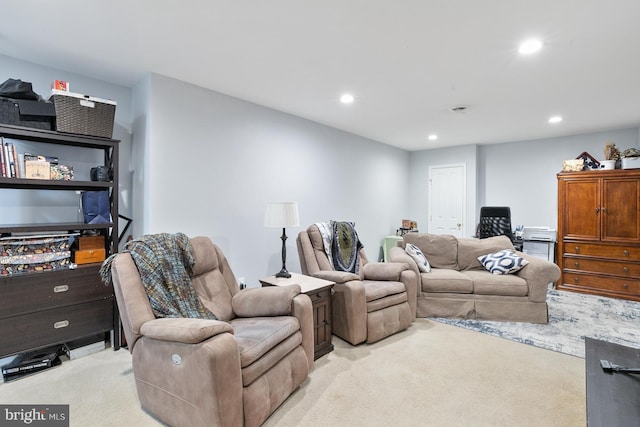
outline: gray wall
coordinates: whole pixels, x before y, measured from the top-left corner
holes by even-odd
[[[638,127],[580,135],[486,145],[471,145],[411,152],[411,160],[409,202],[411,219],[417,219],[420,231],[427,231],[428,219],[428,175],[430,166],[464,163],[467,168],[466,235],[473,236],[479,216],[480,206],[510,206],[513,226],[520,224],[527,226],[545,226],[557,228],[557,183],[556,174],[561,171],[563,160],[573,159],[585,151],[600,161],[604,158],[604,145],[613,141],[621,152],[627,148],[640,146],[640,133]]]
[[[278,272],[281,266],[281,229],[267,229],[263,225],[266,202],[296,200],[299,206],[301,227],[287,230],[287,268],[292,271],[300,271],[295,242],[296,234],[311,223],[334,219],[354,221],[369,258],[377,261],[383,236],[394,233],[407,211],[407,189],[409,185],[409,152],[296,117],[159,75],[150,75],[134,89],[135,159],[134,193],[145,200],[136,204],[136,234],[181,231],[189,235],[211,236],[228,258],[237,277],[246,277],[250,286],[257,286],[257,279]]]

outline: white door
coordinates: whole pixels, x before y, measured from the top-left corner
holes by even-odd
[[[466,166],[462,164],[434,166],[429,168],[429,233],[436,234],[449,234],[459,237],[465,236],[465,226],[464,219],[466,195]]]

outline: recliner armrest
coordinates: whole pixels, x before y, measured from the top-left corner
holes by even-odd
[[[223,321],[206,319],[186,318],[159,318],[144,323],[140,328],[140,332],[143,336],[159,340],[192,344],[201,342],[213,336],[223,333],[233,333],[234,331],[231,325]]]
[[[328,270],[322,270],[312,274],[312,276],[318,278],[331,281],[338,284],[347,282],[355,280],[361,280],[360,276],[356,274],[349,272],[336,271]]]
[[[369,280],[398,281],[402,272],[403,271],[409,269],[409,266],[404,263],[370,262],[364,265],[363,271],[365,279]]]
[[[233,296],[231,303],[233,311],[237,317],[253,317],[274,316],[291,315],[293,297],[294,298],[302,291],[299,285],[295,284],[286,286],[274,286],[259,288],[246,289],[239,292]]]

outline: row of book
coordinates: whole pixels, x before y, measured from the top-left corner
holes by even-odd
[[[13,178],[67,180],[73,179],[73,168],[63,165],[59,165],[58,157],[38,155],[27,153],[22,154],[18,153],[17,148],[12,142],[5,142],[3,137],[0,137],[0,172],[2,177]]]

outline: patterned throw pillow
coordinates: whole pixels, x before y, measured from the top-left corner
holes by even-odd
[[[427,259],[418,247],[414,244],[408,243],[405,248],[406,253],[412,257],[415,261],[420,271],[428,273],[431,272],[431,267]]]
[[[498,252],[481,256],[477,258],[483,266],[489,271],[494,274],[508,274],[517,272],[529,263],[528,261],[518,256],[512,249],[505,249]]]

